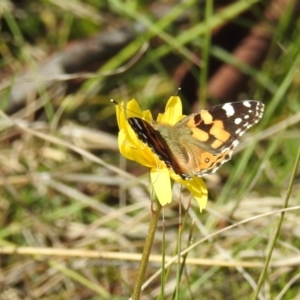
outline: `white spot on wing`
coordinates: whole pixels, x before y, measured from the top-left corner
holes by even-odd
[[[242,121],[242,119],[240,118],[236,118],[234,121],[235,124],[237,125],[241,123]]]
[[[240,133],[242,129],[240,128],[239,128],[234,132],[237,134],[239,134]]]
[[[248,101],[243,101],[243,105],[247,107],[251,107],[251,103]]]
[[[235,112],[233,106],[229,103],[224,104],[222,107],[225,111],[227,116],[228,117],[233,116]]]
[[[234,148],[238,145],[239,141],[238,140],[234,140],[236,141],[233,141],[232,145]]]
[[[143,132],[140,133],[144,138],[146,141],[148,138]]]
[[[131,119],[140,130],[142,130],[141,124],[140,123],[137,119],[133,118],[135,119]]]

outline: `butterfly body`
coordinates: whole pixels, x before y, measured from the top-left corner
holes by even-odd
[[[261,102],[251,100],[243,101],[214,106],[212,108],[195,113],[185,117],[173,125],[154,122],[151,124],[140,118],[132,117],[128,119],[129,124],[141,141],[148,145],[151,149],[167,166],[184,179],[192,179],[193,176],[201,176],[213,173],[225,162],[229,160],[235,147],[238,145],[239,140],[246,130],[250,128],[260,120],[263,114],[264,106]]]

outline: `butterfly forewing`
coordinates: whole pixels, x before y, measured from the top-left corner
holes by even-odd
[[[210,147],[210,151],[215,154],[227,151],[227,149],[236,147],[241,137],[245,132],[248,129],[258,122],[261,118],[264,110],[264,105],[260,102],[252,100],[243,101],[214,106],[207,110],[203,110],[198,113],[193,115],[194,117],[187,124],[191,129],[195,138],[204,142],[206,147]]]
[[[141,118],[132,117],[128,119],[128,122],[140,140],[149,146],[154,153],[158,155],[158,156],[167,166],[171,168],[172,166],[172,156],[170,151],[165,141],[161,136],[158,131],[157,131],[147,122],[141,119]]]

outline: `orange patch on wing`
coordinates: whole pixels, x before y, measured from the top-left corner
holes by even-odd
[[[215,126],[215,123],[214,125],[210,130],[210,134],[214,136],[217,139],[223,142],[226,142],[231,136],[231,134],[227,131],[223,129],[223,126],[222,127],[220,126]],[[223,123],[224,122],[221,122],[222,124],[223,125]]]
[[[193,136],[194,138],[200,141],[204,141],[204,142],[208,140],[209,138],[209,133],[206,132],[197,128],[192,128]]]
[[[213,127],[218,127],[216,128],[224,129],[224,122],[221,120],[216,120],[212,123],[214,123]]]
[[[198,123],[195,122],[195,118],[193,117],[190,118],[189,117],[187,123],[186,121],[186,126],[192,129],[196,128],[199,123],[198,121]],[[200,120],[200,124],[201,122]]]
[[[201,155],[201,159],[202,169],[207,168],[208,168],[215,159],[215,156],[212,154],[208,152],[203,152],[202,157]]]
[[[216,149],[220,147],[224,144],[224,142],[220,140],[215,140],[211,145],[212,148]]]
[[[213,118],[211,114],[206,110],[202,110],[201,112],[200,110],[200,114],[202,119],[205,125],[206,124],[211,124],[213,122]]]

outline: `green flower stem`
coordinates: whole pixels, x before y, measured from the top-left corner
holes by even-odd
[[[151,250],[159,218],[159,217],[162,207],[159,202],[152,202],[152,212],[149,226],[148,233],[146,238],[141,260],[138,272],[138,274],[135,286],[133,292],[132,296],[132,300],[139,300],[142,286],[144,279],[148,263]]]

